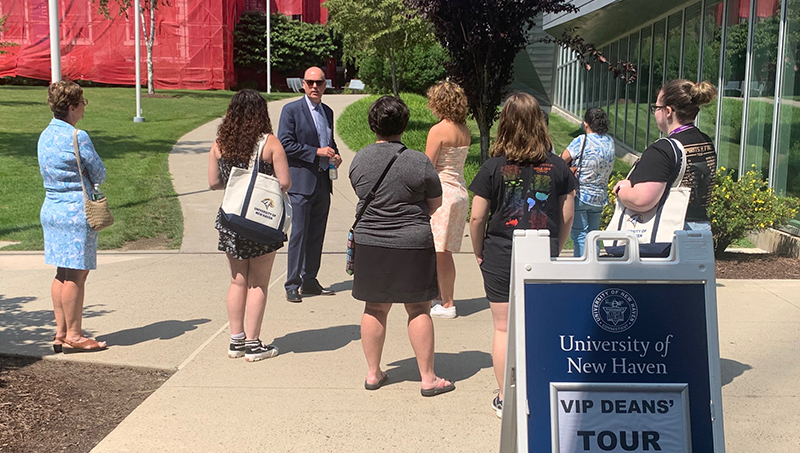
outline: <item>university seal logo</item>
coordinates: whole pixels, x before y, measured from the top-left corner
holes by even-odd
[[[613,333],[620,333],[629,329],[635,322],[638,316],[638,306],[634,298],[627,292],[621,289],[615,288],[610,288],[603,291],[596,296],[592,304],[592,315],[596,323],[604,330]]]

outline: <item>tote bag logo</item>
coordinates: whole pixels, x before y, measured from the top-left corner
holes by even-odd
[[[638,225],[637,224],[641,223],[643,219],[641,214],[632,214],[628,220],[632,225],[634,228]]]
[[[263,199],[260,201],[264,204],[266,209],[269,209],[275,206],[275,204],[273,200],[270,198],[268,197]]]
[[[621,289],[613,288],[609,288],[599,293],[595,298],[592,304],[592,315],[596,323],[604,330],[613,333],[620,333],[625,331],[632,327],[638,316],[638,305],[633,297],[627,292]]]

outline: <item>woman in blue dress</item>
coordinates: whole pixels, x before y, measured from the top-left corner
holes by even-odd
[[[106,176],[106,170],[87,133],[79,130],[77,137],[82,166],[80,170],[74,153],[73,134],[77,122],[83,118],[87,103],[81,87],[74,82],[60,81],[50,85],[48,92],[48,102],[54,118],[40,136],[38,143],[38,160],[46,194],[40,215],[44,233],[45,262],[58,268],[51,287],[51,291],[57,328],[53,346],[55,352],[95,351],[105,349],[106,343],[87,338],[82,333],[82,313],[86,279],[90,270],[95,269],[98,233],[90,228],[85,215],[81,176],[88,191],[92,191],[93,185],[104,183]]]

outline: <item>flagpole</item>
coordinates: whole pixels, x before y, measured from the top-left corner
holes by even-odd
[[[50,51],[51,57],[51,83],[61,81],[61,66],[60,59],[61,55],[60,48],[59,15],[58,0],[49,0]]]
[[[133,120],[136,123],[140,123],[145,121],[145,119],[142,115],[141,106],[141,83],[140,44],[140,24],[141,20],[140,15],[140,0],[135,0],[134,10],[134,18],[135,40],[134,46],[135,50],[135,85],[136,111]]]
[[[267,94],[271,93],[271,26],[271,0],[266,0],[266,25],[267,29],[266,38],[267,61],[266,65],[267,77]]]

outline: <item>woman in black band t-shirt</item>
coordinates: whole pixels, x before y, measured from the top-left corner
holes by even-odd
[[[657,124],[662,132],[682,143],[686,153],[687,167],[681,186],[690,187],[692,191],[686,217],[687,229],[711,229],[706,210],[714,184],[717,159],[716,151],[710,138],[694,126],[693,122],[699,111],[699,107],[712,101],[716,95],[716,89],[708,82],[695,83],[684,79],[670,81],[661,88],[655,105],[650,105]],[[632,210],[642,212],[652,209],[658,202],[666,189],[676,166],[674,152],[667,141],[661,140],[654,143],[645,150],[629,178],[621,181],[613,188],[622,204]]]
[[[487,298],[490,304],[494,325],[492,357],[495,374],[500,391],[492,403],[499,417],[502,412],[503,385],[506,351],[512,240],[514,229],[546,229],[550,230],[551,256],[557,256],[569,237],[574,213],[574,193],[578,182],[564,160],[551,152],[552,145],[544,119],[544,114],[535,98],[525,93],[515,93],[506,101],[500,114],[496,140],[491,151],[492,157],[485,162],[469,186],[474,195],[469,228],[474,252],[482,273]]]

